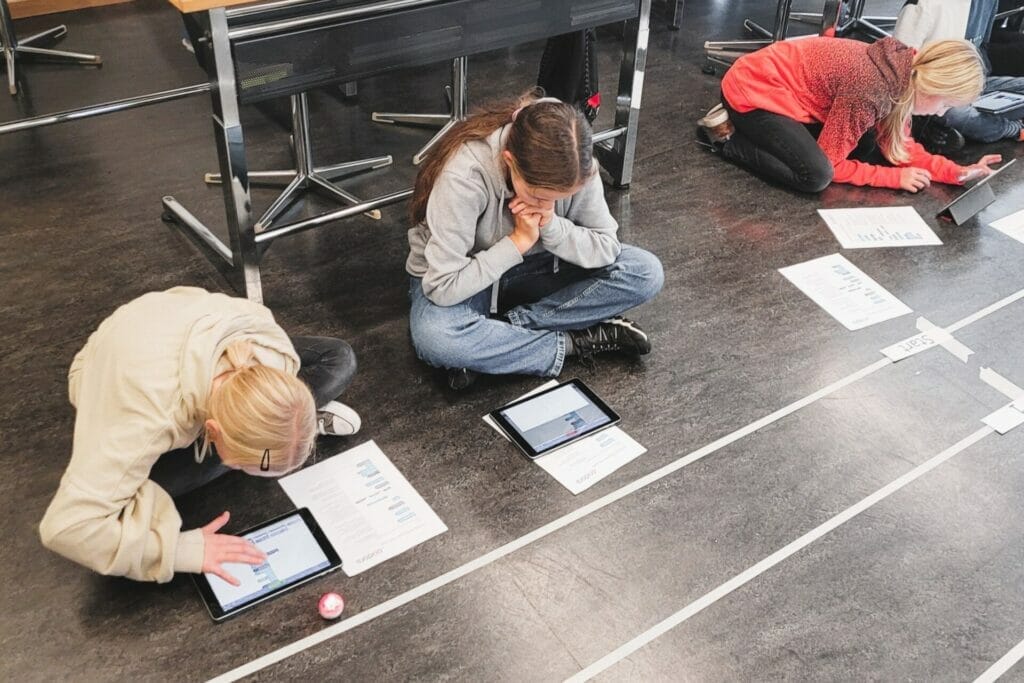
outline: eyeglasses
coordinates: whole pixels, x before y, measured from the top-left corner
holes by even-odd
[[[264,472],[269,471],[270,467],[270,453],[269,449],[265,449],[261,461],[259,469]]]

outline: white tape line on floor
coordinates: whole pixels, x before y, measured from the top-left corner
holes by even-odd
[[[1024,640],[1015,646],[974,681],[974,683],[993,683],[998,679],[1024,657]]]
[[[993,432],[987,425],[840,513],[706,594],[595,662],[568,679],[566,683],[581,683],[604,671],[703,610],[874,505],[945,462]]]
[[[390,612],[481,568],[594,512],[796,411],[891,364],[890,359],[882,359],[713,442],[619,489],[494,550],[421,585],[307,637],[293,642],[212,679],[216,683],[238,680]],[[1024,288],[945,328],[947,332],[952,333],[995,312],[1008,305],[1024,298]]]
[[[237,680],[392,611],[487,565],[631,494],[730,444],[798,410],[891,364],[888,359],[882,359],[711,443],[649,474],[490,552],[421,585],[307,637],[292,643],[212,679],[210,683],[220,683]]]

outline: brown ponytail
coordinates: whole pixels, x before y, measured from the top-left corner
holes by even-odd
[[[513,156],[517,172],[531,186],[563,191],[574,189],[593,174],[594,168],[591,129],[583,114],[571,105],[561,102],[541,102],[530,105],[543,96],[543,90],[535,87],[517,99],[487,103],[465,120],[454,126],[428,154],[418,172],[410,208],[410,216],[414,226],[425,220],[428,199],[433,186],[451,155],[465,143],[485,138],[501,127],[512,123],[505,147]]]

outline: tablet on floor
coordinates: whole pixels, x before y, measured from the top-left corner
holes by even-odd
[[[214,574],[205,573],[192,576],[212,619],[219,622],[244,610],[340,567],[341,560],[308,509],[300,508],[236,535],[247,539],[267,554],[267,560],[259,566],[242,563],[224,563],[224,568],[241,582],[239,586],[233,586]]]
[[[620,417],[598,397],[580,379],[573,379],[511,403],[488,414],[502,431],[530,458],[535,458],[567,445],[596,432],[618,424]]]

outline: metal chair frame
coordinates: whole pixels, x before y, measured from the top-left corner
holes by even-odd
[[[102,64],[102,58],[95,55],[37,47],[35,44],[44,41],[57,41],[67,34],[67,25],[60,25],[19,40],[15,33],[12,18],[7,0],[0,0],[0,54],[5,60],[9,94],[17,96],[17,57],[44,59],[50,61],[64,62],[98,66]]]

